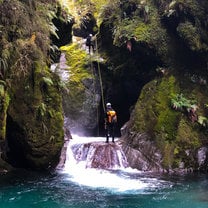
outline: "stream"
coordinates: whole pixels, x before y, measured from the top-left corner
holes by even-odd
[[[81,137],[76,136],[69,143],[67,150],[66,160],[64,168],[55,171],[51,173],[41,173],[22,170],[17,170],[0,177],[0,207],[3,208],[102,208],[106,207],[127,208],[208,208],[208,174],[191,174],[176,176],[178,175],[155,174],[148,172],[143,172],[120,165],[108,169],[86,168],[86,163],[89,163],[89,158],[77,161],[72,148],[76,144],[98,141],[104,144],[105,138]]]

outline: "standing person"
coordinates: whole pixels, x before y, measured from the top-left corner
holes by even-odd
[[[112,136],[112,142],[114,142],[114,131],[115,125],[117,122],[117,118],[116,111],[112,108],[111,103],[107,103],[106,106],[107,110],[106,108],[105,118],[105,122],[106,138],[106,143],[110,142],[109,141],[109,137]]]
[[[94,44],[92,38],[92,34],[89,34],[86,39],[86,46],[88,46],[89,54],[91,51],[91,47],[93,52],[94,50]]]

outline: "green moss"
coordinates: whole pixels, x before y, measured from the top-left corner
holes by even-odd
[[[174,145],[173,143],[165,142],[163,143],[161,143],[161,148],[163,155],[163,159],[162,164],[165,169],[167,169],[171,168],[173,163],[174,163]]]
[[[159,80],[155,80],[144,86],[138,101],[135,107],[135,111],[133,117],[133,124],[132,131],[148,133],[159,149],[163,156],[163,160],[162,164],[164,168],[177,168],[183,163],[187,167],[193,167],[195,160],[192,156],[200,147],[207,144],[207,134],[205,130],[196,121],[195,123],[191,122],[185,114],[187,110],[179,111],[173,110],[171,106],[171,99],[176,98],[179,92],[185,94],[180,101],[182,102],[183,106],[189,106],[194,103],[198,106],[197,113],[199,115],[206,115],[206,108],[203,104],[207,102],[207,97],[205,88],[197,86],[190,82],[185,85],[173,76],[167,76]],[[200,116],[199,117],[204,119],[205,117]]]
[[[85,87],[83,84],[83,80],[88,79],[93,79],[92,71],[90,63],[91,57],[87,54],[85,50],[81,50],[79,46],[80,45],[74,44],[73,44],[61,47],[61,50],[65,53],[69,68],[70,79],[67,84],[67,88],[70,89],[66,97],[65,102],[65,108],[68,114],[69,113],[75,119],[79,117],[80,110],[78,109],[82,109],[86,94],[85,93]]]
[[[48,67],[50,63],[49,57],[50,45],[50,33],[54,33],[52,21],[57,9],[56,2],[44,2],[32,1],[28,2],[15,0],[11,2],[2,1],[0,5],[0,30],[2,35],[0,49],[0,72],[1,78],[5,81],[0,80],[0,114],[1,118],[0,125],[0,138],[3,139],[8,135],[7,141],[11,151],[19,148],[25,163],[28,164],[32,161],[38,160],[42,161],[42,166],[47,167],[49,163],[53,163],[58,158],[64,138],[63,133],[63,122],[62,101],[61,94],[59,90],[59,80],[50,71]],[[52,144],[49,138],[54,138]],[[36,166],[30,166],[33,168],[41,168]],[[3,81],[5,88],[1,86]],[[6,129],[10,132],[6,135]]]
[[[171,109],[170,104],[171,96],[176,93],[178,89],[174,76],[167,77],[169,78],[164,78],[160,81],[153,81],[147,84],[142,91],[136,106],[135,108],[134,123],[134,129],[137,131],[143,131],[147,132],[151,134],[158,135],[157,137],[166,140],[173,140],[175,136],[175,132],[177,128],[177,124],[179,115],[179,113],[175,112]]]
[[[166,31],[161,24],[160,19],[157,8],[152,1],[140,1],[136,2],[134,1],[124,2],[114,1],[110,1],[106,7],[101,15],[105,21],[105,24],[109,24],[112,29],[113,37],[113,44],[119,47],[127,43],[125,41],[132,39],[132,38],[140,44],[144,44],[151,49],[155,50],[159,56],[163,56],[167,58],[168,49],[167,44],[168,46],[168,40]],[[136,4],[135,11],[131,11],[131,6]],[[125,7],[129,14],[126,14]]]
[[[5,89],[4,85],[1,85],[0,83],[0,119],[1,117],[0,122],[0,140],[5,140],[6,134],[6,127],[7,111],[9,105],[10,99],[8,92]]]
[[[177,30],[179,34],[179,35],[193,51],[197,51],[201,49],[202,49],[201,37],[196,27],[189,22],[184,22],[186,23],[180,23],[178,27],[177,26]]]
[[[177,133],[176,142],[178,145],[178,149],[179,151],[192,150],[199,148],[201,144],[200,138],[200,134],[196,131],[196,129],[191,126],[190,123],[187,122],[187,120],[183,119],[182,118],[179,124]]]
[[[135,30],[134,34],[138,41],[142,41],[142,42],[144,41],[145,42],[150,40],[151,32],[151,26],[142,22],[140,24],[139,23],[135,29]]]
[[[57,76],[53,75],[42,59],[36,61],[33,69],[30,74],[22,78],[21,82],[13,86],[13,94],[19,96],[13,96],[10,105],[8,112],[13,122],[17,124],[19,128],[12,134],[17,135],[15,139],[20,147],[19,148],[24,150],[24,157],[28,164],[33,168],[45,168],[49,166],[49,163],[54,164],[54,161],[58,158],[64,141],[63,122],[62,100],[59,88]]]
[[[89,76],[89,72],[86,70],[86,66],[89,64],[89,60],[90,58],[86,52],[87,51],[82,50],[78,44],[74,43],[66,46],[62,46],[61,49],[60,47],[61,51],[65,52],[67,60],[68,60],[68,64],[70,67],[70,80],[76,82],[80,83],[79,82],[81,79],[86,77]],[[79,77],[78,75],[79,73]]]
[[[155,124],[157,117],[156,119],[156,114],[154,113],[154,109],[153,102],[154,98],[153,96],[155,93],[155,87],[157,83],[157,81],[153,81],[145,85],[141,93],[138,101],[136,104],[133,116],[133,130],[137,132],[146,132],[150,133],[152,129]],[[153,99],[149,100],[150,96]]]
[[[184,119],[181,119],[178,128],[177,135],[175,143],[174,142],[175,146],[174,157],[173,166],[178,167],[179,163],[182,162],[185,164],[185,167],[193,167],[194,163],[194,158],[190,158],[189,154],[192,153],[196,152],[198,148],[200,148],[202,145],[202,138],[201,134],[198,129],[188,123],[186,119],[182,118]]]
[[[161,135],[163,137],[162,138],[169,141],[174,140],[178,122],[179,114],[179,113],[174,112],[171,108],[170,103],[171,97],[177,92],[177,88],[175,80],[175,77],[171,76],[167,79],[163,79],[158,88],[156,96],[156,102],[157,100],[156,107],[156,111],[158,115],[158,119],[154,129],[157,132],[159,139]]]
[[[176,80],[174,76],[163,77],[161,80],[155,80],[147,84],[143,89],[140,96],[135,108],[134,119],[133,131],[140,132],[145,132],[149,134],[161,152],[163,156],[163,166],[166,168],[170,168],[175,161],[176,146],[175,142],[176,140],[178,127],[181,117],[181,113],[172,110],[170,103],[171,99],[179,90],[178,82]]]

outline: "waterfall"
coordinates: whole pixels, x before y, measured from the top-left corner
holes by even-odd
[[[83,137],[72,135],[72,138],[68,144],[66,152],[66,158],[65,163],[61,171],[67,175],[66,179],[79,184],[87,186],[94,187],[103,187],[118,191],[123,191],[135,189],[144,189],[148,185],[139,180],[132,180],[124,174],[119,175],[116,171],[121,171],[129,168],[125,156],[122,151],[119,145],[115,143],[105,143],[105,137]],[[137,173],[140,171],[136,171]]]
[[[164,187],[170,186],[170,184],[152,177],[146,177],[143,172],[133,169],[129,167],[124,154],[118,142],[114,143],[105,143],[105,137],[84,137],[80,136],[72,135],[72,139],[68,142],[67,147],[63,153],[65,152],[65,162],[63,166],[59,166],[59,171],[64,175],[64,179],[66,180],[82,186],[87,186],[93,188],[103,188],[115,193],[137,193],[149,189],[153,189],[159,187]]]
[[[66,115],[65,120],[65,143],[63,147],[59,165],[57,167],[57,171],[62,174],[64,174],[63,180],[68,180],[79,186],[84,186],[109,189],[111,191],[119,192],[138,191],[144,190],[149,187],[153,188],[158,186],[159,183],[163,184],[163,182],[156,180],[158,179],[144,177],[142,172],[129,167],[125,156],[118,142],[114,143],[105,143],[105,138],[101,137],[84,137],[75,135],[71,135],[67,136],[67,132],[69,125],[71,130],[72,126],[67,121],[68,117]],[[63,83],[67,83],[70,77],[69,68],[66,63],[65,54],[61,53],[60,62],[51,66],[51,70],[59,75]],[[83,114],[81,118],[75,123],[83,122],[82,119],[87,116],[92,114]],[[89,100],[91,98],[88,96]],[[90,111],[86,111],[89,113]]]
[[[70,164],[76,163],[77,164],[81,163],[84,167],[85,168],[105,169],[109,170],[122,169],[128,167],[128,164],[125,156],[120,146],[114,143],[105,143],[105,138],[98,137],[92,138],[94,137],[83,137],[73,136],[73,139],[69,142],[66,154],[65,169],[69,167],[70,169]]]
[[[65,83],[68,81],[69,77],[69,66],[67,64],[65,56],[65,53],[62,52],[60,58],[59,63],[52,64],[50,68],[51,71],[57,73],[61,80]]]

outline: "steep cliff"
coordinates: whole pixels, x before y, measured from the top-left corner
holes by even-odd
[[[12,1],[0,1],[0,88],[1,116],[0,127],[1,153],[3,158],[9,163],[16,167],[25,167],[35,169],[45,169],[53,167],[57,164],[63,142],[63,123],[62,100],[60,92],[60,85],[59,78],[49,71],[50,63],[49,51],[52,47],[50,39],[50,35],[55,35],[55,28],[52,23],[52,19],[56,17],[58,6],[57,2],[53,1],[32,1],[21,1],[16,0]]]
[[[61,47],[62,52],[65,54],[68,67],[69,79],[65,83],[66,90],[63,93],[63,104],[65,116],[65,126],[74,133],[87,134],[94,135],[97,128],[99,116],[99,112],[100,96],[101,98],[99,79],[97,71],[97,61],[95,61],[95,54],[91,55],[88,52],[85,48],[85,44],[76,42],[75,42],[69,45]]]
[[[208,24],[207,16],[208,6],[207,1],[186,0],[168,1],[134,1],[115,1],[108,2],[101,15],[102,21],[100,28],[100,33],[103,53],[105,54],[108,66],[110,66],[114,76],[119,80],[119,88],[115,84],[110,93],[117,96],[111,98],[118,108],[120,115],[126,112],[126,108],[137,102],[132,111],[130,121],[124,126],[122,140],[123,146],[130,164],[134,167],[144,170],[161,170],[170,171],[174,169],[178,171],[191,170],[207,170],[208,157],[207,146],[207,69],[208,58],[207,56],[208,44],[208,34],[207,36]],[[123,105],[125,102],[125,110]]]
[[[130,166],[143,170],[183,171],[188,170],[207,170],[208,156],[207,129],[208,125],[207,114],[207,101],[208,25],[208,4],[206,0],[177,0],[173,1],[153,0],[114,0],[107,2],[102,0],[68,1],[60,1],[67,4],[64,12],[56,2],[43,0],[39,1],[12,1],[0,1],[1,19],[0,32],[0,56],[0,107],[1,115],[0,127],[1,149],[4,159],[16,167],[47,168],[56,164],[63,144],[63,122],[61,93],[64,93],[64,110],[70,125],[78,124],[78,129],[96,130],[98,119],[103,126],[103,112],[101,101],[111,102],[117,111],[119,120],[118,128],[127,122],[123,128],[121,141]],[[61,91],[63,85],[57,76],[49,70],[52,58],[56,63],[60,56],[60,51],[56,48],[61,46],[61,53],[66,57],[70,79],[65,85],[65,90]],[[84,40],[90,32],[94,35],[96,43],[96,53],[90,55],[83,47]],[[101,69],[104,96],[101,100],[101,87],[99,81],[98,69]],[[72,35],[77,37],[71,42]]]
[[[126,153],[129,164],[133,167],[143,170],[170,171],[175,170],[179,171],[190,170],[207,170],[208,157],[207,144],[207,78],[208,22],[207,18],[208,8],[207,1],[187,0],[164,1],[158,0],[118,0],[107,2],[86,0],[81,2],[69,2],[75,17],[75,23],[72,30],[74,34],[82,39],[89,33],[96,34],[96,39],[98,43],[98,51],[103,60],[102,67],[102,75],[104,90],[104,101],[111,102],[117,111],[119,120],[118,128],[128,121],[122,129],[122,135],[121,142]],[[68,107],[68,114],[73,116],[84,117],[80,123],[82,128],[85,121],[90,120],[85,111],[91,112],[88,107],[83,109],[83,103],[87,103],[93,107],[93,102],[87,102],[86,89],[92,90],[92,78],[80,79],[79,73],[75,73],[79,84],[69,86],[72,91],[70,100],[73,104]],[[84,72],[89,66],[89,58],[82,57]],[[68,56],[69,65],[74,65],[73,58]],[[102,113],[101,109],[100,114],[100,124],[102,124]]]
[[[206,122],[207,110],[206,106],[207,100],[207,87],[192,83],[189,79],[184,85],[184,79],[171,75],[161,78],[156,79],[145,85],[140,95],[139,99],[131,116],[130,122],[127,124],[128,126],[123,136],[123,146],[127,153],[129,162],[135,167],[144,170],[157,170],[170,171],[174,170],[179,171],[206,170],[207,168],[207,126]],[[197,110],[192,111],[195,106]],[[175,100],[177,96],[177,101]]]

